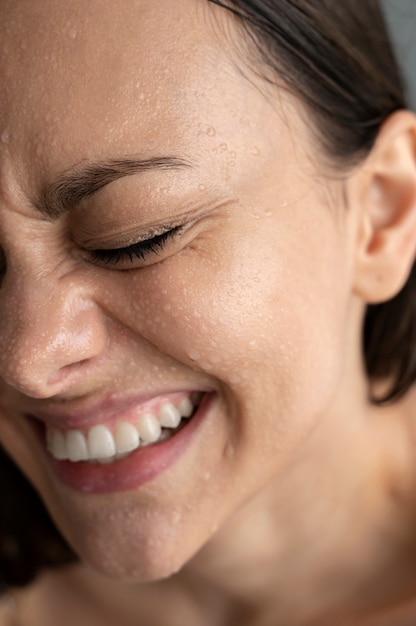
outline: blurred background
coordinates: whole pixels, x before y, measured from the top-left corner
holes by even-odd
[[[395,43],[398,54],[398,58],[402,65],[403,74],[406,82],[409,104],[416,112],[416,0],[382,0],[382,4],[385,10],[393,39]]]

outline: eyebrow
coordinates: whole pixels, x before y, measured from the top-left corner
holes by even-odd
[[[92,195],[107,185],[121,178],[151,170],[173,170],[190,168],[190,163],[183,159],[175,157],[153,157],[155,158],[143,159],[129,158],[113,159],[96,163],[87,163],[61,175],[55,180],[43,188],[35,204],[37,208],[47,219],[54,220],[78,205],[82,200]]]

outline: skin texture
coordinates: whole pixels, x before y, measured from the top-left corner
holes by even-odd
[[[255,76],[239,56],[233,20],[225,11],[195,0],[125,1],[115,10],[113,2],[13,1],[0,2],[0,34],[3,50],[0,62],[0,240],[6,261],[0,293],[1,442],[37,488],[61,531],[86,563],[100,574],[80,569],[69,574],[68,588],[85,589],[92,607],[110,597],[122,616],[145,614],[148,623],[186,623],[254,623],[303,623],[330,610],[365,609],[379,602],[378,590],[393,603],[413,585],[414,571],[403,555],[412,544],[405,531],[412,523],[405,496],[410,490],[412,416],[415,404],[411,395],[394,408],[376,410],[369,405],[360,345],[361,322],[366,302],[390,298],[405,281],[415,252],[415,213],[414,118],[404,112],[388,122],[369,161],[347,175],[326,170],[300,104]],[[59,483],[25,414],[43,410],[85,408],[115,392],[123,396],[185,389],[213,391],[213,404],[186,453],[167,471],[135,491],[96,496],[82,494]],[[42,190],[61,176],[86,164],[112,159],[174,157],[189,165],[168,170],[154,169],[118,179],[54,220],[46,219],[37,207]],[[112,266],[94,264],[87,249],[119,248],[179,221],[187,224],[184,232],[157,254]],[[159,596],[179,606],[174,616],[158,605]],[[136,583],[134,599],[122,582]],[[397,568],[397,581],[387,576],[393,562]],[[68,590],[68,607],[77,603]]]

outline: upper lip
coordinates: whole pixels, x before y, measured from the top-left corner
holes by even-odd
[[[90,399],[58,403],[38,409],[24,411],[25,415],[45,423],[50,427],[61,428],[81,428],[108,421],[129,410],[165,397],[174,397],[180,394],[189,394],[193,392],[205,392],[207,389],[195,388],[177,387],[173,389],[147,394],[122,395],[118,393],[108,394],[103,398],[92,400]]]

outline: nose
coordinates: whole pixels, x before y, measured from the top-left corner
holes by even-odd
[[[86,371],[97,358],[103,353],[106,342],[105,322],[101,312],[85,286],[68,277],[59,278],[49,275],[32,282],[29,276],[6,280],[0,291],[0,377],[9,385],[18,391],[32,398],[47,398],[64,392],[69,387],[85,378]]]

